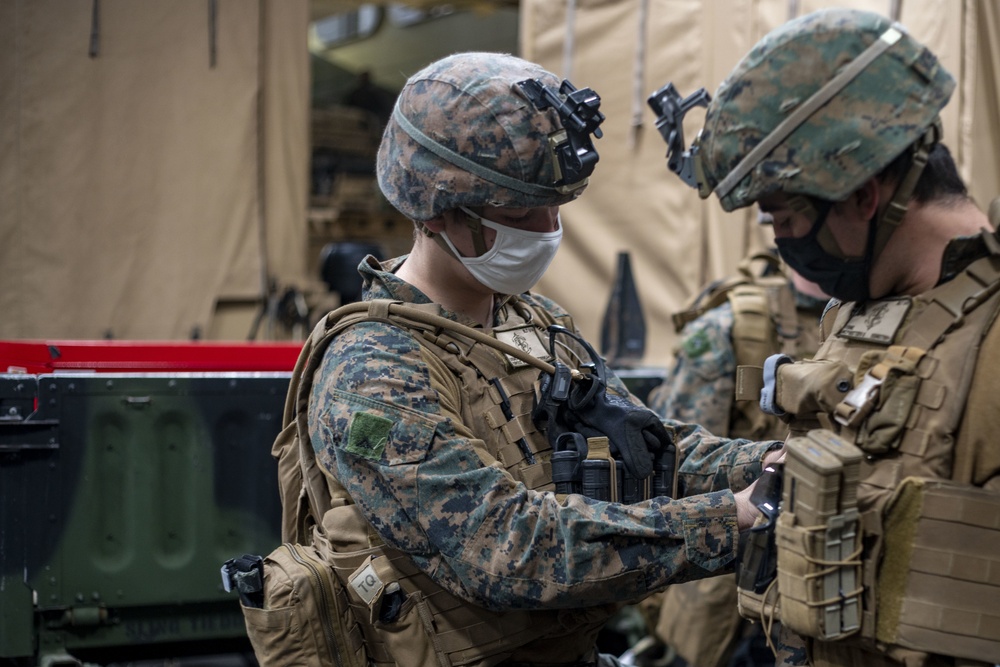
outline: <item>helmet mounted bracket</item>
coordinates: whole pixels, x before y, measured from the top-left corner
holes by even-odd
[[[698,136],[687,151],[684,147],[683,119],[691,109],[698,106],[707,107],[711,101],[711,96],[703,87],[683,99],[671,81],[670,82],[648,97],[647,102],[657,116],[656,127],[667,144],[667,167],[679,176],[684,183],[699,190],[699,195],[703,198],[707,198],[711,192],[706,183],[701,166]]]
[[[554,187],[561,193],[566,194],[585,186],[599,158],[590,136],[599,138],[603,136],[599,126],[606,118],[599,110],[600,98],[591,88],[577,89],[565,78],[557,92],[537,79],[527,79],[516,84],[539,112],[552,107],[560,118],[562,128],[549,135],[549,146],[553,159],[553,165],[556,176]]]

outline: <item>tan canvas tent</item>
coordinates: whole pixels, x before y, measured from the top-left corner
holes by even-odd
[[[312,3],[306,0],[11,0],[0,7],[0,337],[183,339],[197,332],[207,338],[243,338],[269,287],[309,283],[308,267],[309,57],[306,45]],[[675,339],[669,317],[704,281],[728,274],[747,250],[770,243],[751,212],[724,215],[714,199],[703,202],[665,169],[665,148],[645,99],[651,92],[671,80],[684,95],[704,86],[711,92],[759,37],[790,17],[832,4],[803,0],[521,0],[520,53],[601,94],[605,136],[596,143],[602,157],[585,197],[563,209],[566,232],[562,249],[539,288],[572,310],[588,338],[597,339],[619,251],[630,252],[648,328],[645,363],[665,367]],[[938,54],[961,83],[944,116],[945,134],[977,199],[984,204],[1000,191],[1000,75],[1000,8],[993,0],[858,0],[840,3],[894,15]],[[693,112],[686,132],[691,139],[701,118]]]
[[[308,0],[101,0],[9,0],[0,7],[0,338],[154,338],[219,337],[229,311],[252,311],[271,278],[282,284],[300,280],[305,259],[304,213],[307,192],[309,76],[306,40],[309,17]]]
[[[769,243],[769,230],[758,228],[753,211],[724,214],[715,198],[703,201],[665,168],[665,145],[654,126],[655,119],[645,100],[649,94],[671,80],[684,96],[704,86],[711,94],[737,62],[763,34],[792,17],[827,6],[853,6],[896,17],[938,55],[960,84],[944,115],[945,136],[975,197],[984,206],[1000,192],[1000,6],[991,0],[926,0],[830,2],[775,0],[523,0],[521,7],[522,54],[581,86],[589,86],[601,95],[605,137],[595,142],[601,158],[585,195],[561,211],[565,226],[564,245],[539,288],[573,312],[586,335],[597,338],[619,251],[629,251],[647,324],[646,362],[651,366],[668,364],[675,338],[669,316],[704,282],[730,274],[743,254]],[[701,109],[690,113],[684,128],[688,143],[705,117]]]

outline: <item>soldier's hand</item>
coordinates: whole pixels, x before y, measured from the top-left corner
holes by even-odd
[[[767,452],[762,459],[762,468],[766,468],[775,463],[784,463],[786,449],[783,444],[782,447]]]
[[[760,514],[759,510],[753,505],[750,499],[752,492],[759,480],[758,479],[745,489],[734,494],[736,506],[738,529],[741,533],[751,528]]]
[[[758,504],[769,498],[771,494],[776,493],[780,496],[781,474],[774,469],[779,468],[785,458],[785,447],[767,452],[762,461],[764,474],[743,490],[735,494],[739,531],[751,528],[761,514]],[[754,498],[755,490],[766,476],[768,484],[761,488],[762,498]],[[777,500],[770,503],[777,507]]]

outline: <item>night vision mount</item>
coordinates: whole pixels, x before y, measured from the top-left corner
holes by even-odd
[[[563,129],[549,136],[550,148],[555,157],[556,181],[553,185],[561,192],[570,192],[584,186],[600,158],[593,144],[590,135],[601,138],[602,133],[599,127],[606,117],[599,112],[600,98],[591,88],[577,89],[567,80],[563,80],[558,92],[536,79],[528,79],[517,83],[539,112],[552,106],[559,115]]]
[[[708,107],[712,96],[702,87],[684,99],[681,97],[672,82],[667,84],[649,96],[647,102],[657,116],[656,126],[667,145],[667,167],[675,173],[689,186],[700,190],[702,185],[697,164],[699,147],[696,140],[689,149],[685,151],[682,122],[685,115],[696,106]]]

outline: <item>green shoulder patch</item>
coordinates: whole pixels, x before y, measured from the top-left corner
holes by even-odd
[[[709,350],[711,345],[707,335],[704,331],[700,330],[684,339],[682,346],[684,353],[690,358],[695,358],[703,354]]]
[[[390,431],[395,424],[392,420],[362,411],[355,413],[352,417],[348,433],[348,439],[345,450],[371,460],[380,459],[386,445]]]

